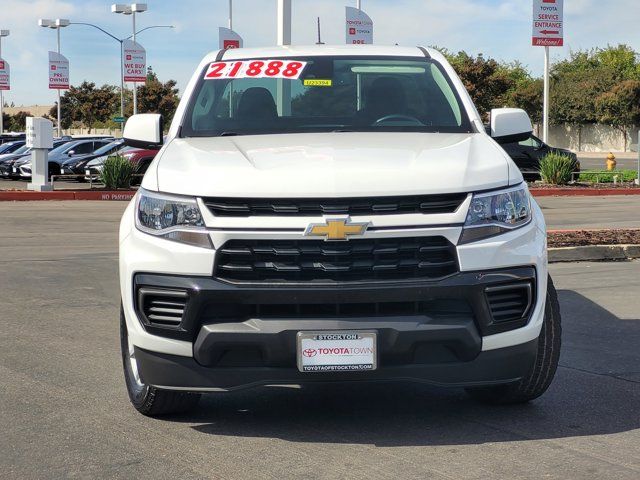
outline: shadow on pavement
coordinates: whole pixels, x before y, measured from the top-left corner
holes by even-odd
[[[411,446],[475,444],[611,434],[640,428],[638,409],[640,402],[640,320],[622,320],[576,292],[560,291],[564,327],[561,366],[549,391],[541,398],[527,405],[496,407],[479,404],[466,397],[463,391],[402,383],[374,384],[314,384],[302,387],[267,387],[246,391],[205,396],[198,410],[189,416],[170,417],[169,420],[199,424],[191,427],[204,434],[228,436],[277,438],[293,442],[368,444],[380,446]]]

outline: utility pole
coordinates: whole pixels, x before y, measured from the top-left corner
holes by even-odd
[[[58,87],[57,92],[57,136],[60,137],[62,136],[61,123],[61,99],[60,90]],[[60,56],[60,28],[56,28],[57,38],[57,52]]]
[[[548,142],[549,130],[549,106],[550,84],[550,50],[548,46],[544,46],[544,84],[543,107],[543,140],[546,144]]]
[[[112,4],[111,9],[112,13],[128,15],[132,15],[132,23],[133,29],[131,37],[135,45],[136,39],[136,13],[142,13],[147,11],[147,3],[134,3],[129,5],[123,4]],[[137,114],[137,87],[136,82],[133,82],[133,114]]]
[[[3,110],[4,106],[3,91],[4,90],[0,89],[0,133],[1,135],[4,131],[3,118]],[[0,58],[2,58],[2,47],[1,43],[2,41],[2,37],[8,36],[10,32],[9,30],[0,30]]]
[[[291,0],[278,0],[277,9],[277,45],[291,45],[291,25],[292,17]]]
[[[134,81],[133,88],[133,115],[137,114],[137,86],[135,82]],[[136,12],[132,10],[132,16],[133,32],[132,39],[135,45],[136,41]]]
[[[278,0],[277,7],[277,44],[281,46],[291,45],[291,23],[292,19],[291,0]],[[282,117],[291,115],[291,80],[277,79],[276,90],[277,104],[278,114]]]
[[[320,21],[320,17],[317,17],[317,40],[316,44],[318,45],[322,45],[325,43],[321,41],[321,32]]]

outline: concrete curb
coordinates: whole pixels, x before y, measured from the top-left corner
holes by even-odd
[[[549,248],[549,263],[571,262],[592,261],[604,261],[627,260],[640,258],[640,245],[598,245],[594,246],[563,247],[553,248]]]
[[[615,196],[636,195],[640,195],[640,188],[616,188],[598,189],[594,188],[574,189],[551,188],[545,189],[537,189],[534,187],[530,189],[531,194],[535,197],[564,196],[568,197],[581,196]]]
[[[0,191],[0,201],[25,201],[48,200],[92,200],[115,201],[129,201],[136,193],[136,191],[110,191],[81,190],[77,191],[54,191],[44,192],[22,191]]]

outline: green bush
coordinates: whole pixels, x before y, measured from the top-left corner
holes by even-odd
[[[571,181],[571,176],[574,170],[574,165],[573,161],[569,156],[555,153],[550,153],[540,160],[540,173],[543,180],[546,183],[554,185],[565,185]]]
[[[633,182],[637,177],[637,172],[634,170],[625,170],[603,171],[594,170],[590,171],[589,170],[581,172],[579,180],[584,182],[601,183],[613,183],[613,177],[618,176],[618,182]]]
[[[101,180],[107,189],[129,188],[132,178],[132,176],[135,172],[135,166],[126,158],[119,155],[113,155],[115,156],[110,156],[105,160],[101,174]]]

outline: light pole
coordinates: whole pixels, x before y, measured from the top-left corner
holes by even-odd
[[[4,90],[0,89],[0,135],[1,133],[2,135],[4,126],[3,125],[3,110],[4,106],[3,91]],[[2,50],[1,46],[2,38],[7,36],[11,33],[10,32],[9,30],[0,30],[0,58],[2,58]]]
[[[82,22],[71,22],[72,25],[80,25],[89,26],[97,29],[105,34],[119,43],[120,47],[120,117],[124,118],[124,102],[123,57],[123,41],[132,37],[131,36],[121,39],[110,33],[104,29],[94,24]],[[155,28],[174,28],[174,25],[155,25],[153,26],[146,27],[136,32],[136,36],[144,31]]]
[[[134,3],[129,5],[123,4],[112,4],[111,9],[112,12],[115,13],[127,15],[131,15],[133,28],[132,29],[132,39],[135,44],[136,40],[136,13],[142,13],[147,11],[147,4],[143,3]],[[133,93],[133,113],[137,115],[137,89],[136,82],[134,82]]]
[[[71,22],[67,19],[59,19],[59,18],[54,21],[46,19],[40,19],[37,24],[42,27],[48,28],[55,29],[57,34],[57,53],[60,54],[60,29],[68,26]],[[58,87],[57,92],[57,131],[58,137],[62,137],[61,122],[61,101],[60,90]]]

